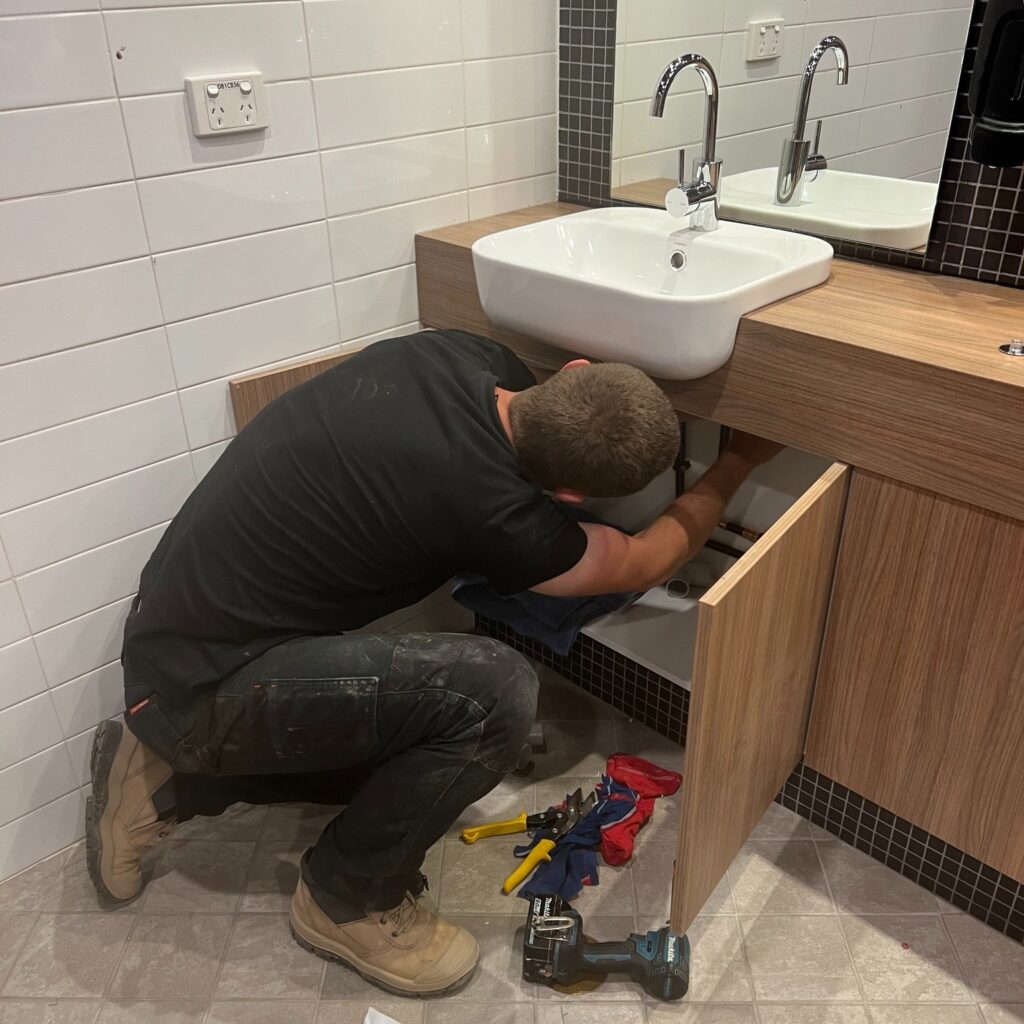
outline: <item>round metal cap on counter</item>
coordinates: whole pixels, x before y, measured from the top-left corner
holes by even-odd
[[[1024,339],[1020,338],[1014,338],[1007,343],[999,346],[1000,351],[1008,356],[1019,357],[1024,357]]]

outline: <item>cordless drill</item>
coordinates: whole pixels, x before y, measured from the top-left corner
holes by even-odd
[[[668,1001],[681,999],[688,990],[690,949],[687,937],[672,933],[667,927],[642,935],[632,934],[623,941],[594,943],[584,940],[582,916],[565,901],[556,895],[539,895],[530,900],[524,943],[523,978],[530,982],[550,985],[569,984],[582,974],[626,974],[637,980],[652,997]]]

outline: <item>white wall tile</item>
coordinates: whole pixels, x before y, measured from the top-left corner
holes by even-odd
[[[877,12],[881,0],[857,0],[857,4],[852,4],[847,0],[807,0],[807,6],[806,17],[808,22],[820,22],[845,20],[854,17],[873,17]],[[891,11],[896,0],[886,0],[885,6],[887,11]],[[924,0],[924,2],[934,4],[936,0]]]
[[[0,512],[5,512],[182,453],[187,446],[176,395],[167,395],[63,425],[0,444]]]
[[[0,583],[12,577],[12,571],[2,543],[0,543]]]
[[[6,709],[0,712],[0,771],[62,741],[63,737],[51,698],[48,693],[44,693]]]
[[[50,427],[82,417],[173,391],[175,384],[163,327],[144,332],[0,367],[0,392],[8,397],[0,406],[0,441]]]
[[[161,524],[46,567],[18,578],[18,588],[30,627],[35,632],[41,632],[130,595],[137,590],[141,571],[163,534],[166,524]]]
[[[557,24],[557,4],[546,0],[517,0],[514,4],[504,0],[462,0],[462,28],[465,60],[554,51],[556,46]]]
[[[74,790],[78,785],[65,744],[61,742],[0,772],[0,827]]]
[[[895,102],[903,99],[949,91],[957,82],[962,62],[962,54],[946,53],[870,65],[864,98],[865,107]]]
[[[123,626],[132,598],[119,601],[36,635],[37,648],[49,686],[54,687],[116,660],[120,657],[123,638]]]
[[[450,62],[461,58],[458,0],[422,0],[414,4],[405,0],[306,0],[305,10],[309,36],[309,49],[313,75],[325,75]]]
[[[334,216],[464,190],[467,182],[465,130],[460,130],[334,150],[324,151],[322,157],[328,216]]]
[[[316,154],[308,154],[148,179],[138,182],[143,211],[153,251],[167,250],[311,221],[324,217],[323,192]]]
[[[90,729],[100,722],[111,718],[124,710],[123,669],[118,660],[52,689],[51,694],[64,735],[71,737]]]
[[[859,173],[900,177],[913,177],[941,166],[945,150],[946,132],[945,131],[870,150],[860,150],[857,155],[856,169]]]
[[[197,481],[201,479],[206,475],[229,444],[229,439],[221,442],[193,451],[191,457]]]
[[[910,57],[954,51],[962,58],[968,22],[962,11],[948,10],[879,17],[871,54],[872,63]]]
[[[555,113],[557,92],[557,61],[554,53],[539,54],[473,62],[465,64],[466,110],[466,125],[475,125],[537,116]]]
[[[955,98],[954,92],[907,100],[900,103],[865,109],[862,115],[858,148],[863,151],[933,133],[948,131]]]
[[[805,0],[725,0],[724,27],[727,32],[745,30],[750,21],[775,18],[780,16],[789,24],[799,24],[805,21],[807,12]]]
[[[722,1],[711,3],[680,3],[676,0],[625,0],[626,36],[627,43],[668,37],[679,38],[722,32],[724,23],[724,7]],[[776,10],[768,17],[778,14]]]
[[[827,35],[838,35],[846,45],[850,56],[851,69],[862,68],[873,60],[872,51],[876,20],[869,18],[856,18],[851,20],[835,21],[807,24],[802,49],[806,55]],[[835,84],[836,78],[836,57],[834,52],[828,52],[822,58],[818,66],[818,73],[814,86],[815,92],[828,82]],[[854,78],[851,73],[851,86]],[[794,106],[796,93],[794,89]]]
[[[85,786],[91,782],[91,752],[93,740],[96,730],[95,726],[65,740],[74,773],[80,786]]]
[[[0,516],[0,532],[15,572],[20,575],[113,541],[168,520],[174,516],[190,493],[195,483],[191,462],[187,453],[165,460]]]
[[[101,16],[97,12],[37,17],[13,18],[4,22],[2,28],[4,58],[0,63],[0,110],[111,97],[114,92]]]
[[[331,266],[326,224],[321,221],[308,224],[170,252],[155,257],[154,264],[165,316],[168,322],[189,318],[329,283],[331,279]]]
[[[469,191],[469,219],[476,219],[557,200],[557,174],[549,174],[475,189]]]
[[[46,682],[33,640],[29,638],[0,648],[0,710],[18,703],[46,691]]]
[[[116,99],[0,113],[0,199],[36,194],[128,180],[133,176],[124,130]]]
[[[657,118],[649,116],[649,100],[625,102],[622,106],[622,153],[628,157],[643,153],[683,147],[687,148],[687,166],[698,154],[703,133],[704,115],[704,94],[692,91],[672,94],[667,98],[663,117]],[[720,109],[719,139],[728,134],[730,106]],[[742,107],[733,112],[742,116]]]
[[[68,846],[84,833],[84,807],[80,793],[76,791],[58,799],[0,828],[0,878],[6,878]]]
[[[182,92],[127,98],[121,104],[135,171],[139,178],[213,166],[291,155],[317,149],[316,130],[311,86],[308,80],[265,84],[269,127],[264,131],[221,137],[198,138],[194,135]]]
[[[104,14],[112,48],[123,52],[123,59],[114,62],[114,70],[121,96],[180,90],[186,76],[225,72],[260,71],[267,82],[308,76],[308,66],[301,4],[291,2],[246,4],[243,8],[231,5],[187,6],[164,9],[114,11]]]
[[[4,326],[0,339],[0,364],[39,356],[107,338],[138,332],[161,323],[161,312],[152,265],[147,257],[81,271],[0,287],[0,321]]]
[[[194,386],[182,389],[179,393],[190,449],[198,449],[232,437],[236,431],[233,411],[230,400],[229,385],[230,375]],[[246,368],[248,373],[268,369],[296,359],[310,359],[338,352],[338,346],[336,342],[331,346],[293,355],[282,361],[276,361],[261,367]]]
[[[808,49],[804,42],[804,27],[800,25],[786,27],[783,32],[783,54],[775,60],[752,62],[746,61],[746,32],[731,32],[722,36],[721,61],[715,65],[719,84],[723,86],[800,75],[806,63]],[[797,87],[793,82],[794,106]],[[653,86],[654,78],[649,82]]]
[[[0,584],[0,647],[11,644],[23,639],[29,635],[29,629],[18,593],[14,582],[9,580]]]
[[[416,320],[418,315],[415,267],[409,266],[343,282],[335,286],[343,342]]]
[[[329,148],[454,129],[465,124],[463,96],[463,71],[461,63],[456,63],[315,79],[313,83],[321,147]]]
[[[334,272],[337,281],[364,275],[410,263],[414,261],[414,236],[420,232],[469,219],[465,193],[459,193],[332,219],[329,223]]]
[[[723,72],[721,56],[724,37],[720,33],[708,36],[695,36],[684,39],[673,38],[637,43],[624,47],[623,64],[616,66],[616,80],[621,79],[621,100],[645,100],[648,105],[655,85],[668,63],[684,52],[695,51],[705,56],[715,69],[720,85],[730,84],[727,77]],[[681,73],[672,85],[671,96],[685,92],[704,92],[700,76],[690,69]],[[802,43],[802,29],[794,29],[799,34]]]
[[[550,116],[467,129],[467,149],[470,187],[474,187],[533,176],[539,171],[550,172],[556,169],[556,117]]]
[[[167,330],[178,383],[182,388],[270,362],[328,346],[337,340],[337,318],[330,287],[325,287],[170,325]]]
[[[0,0],[0,16],[17,15],[38,15],[48,13],[58,13],[92,11],[98,10],[98,0]]]
[[[45,196],[0,201],[0,238],[5,239],[0,251],[0,284],[138,257],[148,250],[134,184],[125,183]]]

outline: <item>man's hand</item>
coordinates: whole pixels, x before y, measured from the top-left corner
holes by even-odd
[[[744,460],[752,468],[765,464],[787,447],[770,440],[737,430],[732,430],[726,450]]]

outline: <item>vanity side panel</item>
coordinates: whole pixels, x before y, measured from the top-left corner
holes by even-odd
[[[1024,523],[860,470],[854,474],[805,760],[813,768],[1012,877],[1024,879]]]
[[[686,931],[802,756],[846,499],[849,467],[833,465],[701,601],[684,769],[682,816],[672,902],[672,926],[678,932]]]

